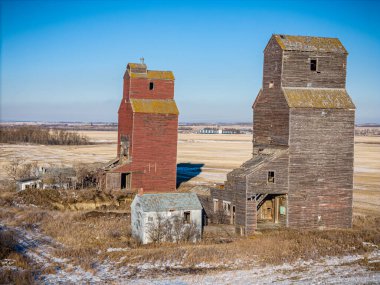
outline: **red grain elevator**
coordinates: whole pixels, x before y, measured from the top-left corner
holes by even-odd
[[[147,65],[143,63],[129,63],[124,76],[123,95],[118,112],[118,134],[117,157],[106,166],[106,189],[120,189],[135,192],[142,188],[144,193],[171,192],[176,191],[176,172],[178,128],[178,109],[174,100],[174,76],[172,71],[159,71],[147,70]]]

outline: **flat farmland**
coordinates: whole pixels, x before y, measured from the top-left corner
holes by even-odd
[[[178,147],[178,163],[199,167],[199,174],[187,182],[193,184],[202,184],[223,183],[228,172],[234,168],[239,166],[251,156],[252,146],[252,135],[227,135],[217,134],[213,135],[199,134],[179,134]],[[6,175],[2,166],[15,158],[25,162],[37,161],[41,164],[49,164],[70,166],[76,163],[91,163],[95,162],[104,163],[114,158],[116,153],[117,132],[105,131],[85,131],[80,133],[89,137],[95,144],[82,146],[53,146],[18,144],[0,144],[0,179],[5,179]],[[354,193],[354,210],[356,214],[363,214],[380,215],[380,137],[371,137],[359,136],[355,138]]]

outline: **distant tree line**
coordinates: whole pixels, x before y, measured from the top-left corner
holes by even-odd
[[[355,135],[362,136],[379,136],[380,134],[380,128],[372,127],[374,128],[355,128]]]
[[[0,127],[0,143],[31,143],[35,144],[58,145],[81,145],[90,144],[88,137],[79,134],[75,132],[71,132],[64,130],[52,130],[36,126],[21,126],[19,127]]]

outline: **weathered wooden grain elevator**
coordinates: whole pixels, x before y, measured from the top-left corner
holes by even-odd
[[[159,71],[147,70],[147,65],[143,63],[129,63],[124,76],[123,95],[118,112],[118,135],[117,158],[109,163],[105,169],[105,178],[106,189],[120,189],[132,192],[136,192],[140,189],[147,193],[166,192],[176,191],[176,174],[178,126],[178,110],[174,98],[174,74],[170,71]]]
[[[240,167],[229,173],[223,189],[211,189],[214,211],[223,210],[229,218],[230,223],[236,224],[236,232],[248,235],[254,232],[262,222],[271,223],[275,226],[298,228],[352,227],[354,134],[355,107],[346,90],[346,81],[347,51],[337,38],[329,38],[302,36],[273,35],[264,50],[264,63],[262,87],[253,105],[253,157]]]

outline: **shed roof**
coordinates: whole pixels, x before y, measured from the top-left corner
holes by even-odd
[[[243,163],[240,167],[236,168],[227,174],[227,177],[231,176],[238,177],[245,177],[253,173],[258,169],[266,165],[272,161],[288,153],[288,149],[285,149],[267,148],[259,154],[255,155],[249,160]]]
[[[347,54],[348,53],[338,38],[315,37],[309,36],[277,35],[273,35],[280,47],[284,50],[307,51],[330,52]]]
[[[132,107],[133,112],[138,113],[143,113],[164,114],[173,114],[178,115],[179,113],[178,109],[174,100],[154,99],[130,99],[130,100]]]
[[[70,167],[48,167],[50,168],[46,168],[46,170],[45,174],[56,175],[57,175],[76,176],[76,172],[74,168]]]
[[[136,196],[144,212],[160,212],[172,210],[202,210],[202,206],[196,194],[194,193],[164,193],[162,194],[145,194],[141,196]]]
[[[16,182],[17,183],[22,183],[36,181],[41,181],[40,178],[36,177],[29,177],[27,178],[18,179]]]
[[[290,108],[308,108],[331,109],[355,109],[355,106],[352,101],[345,89],[321,88],[282,88],[287,102]]]
[[[169,80],[173,80],[175,79],[174,75],[172,71],[165,71],[147,70],[147,66],[145,64],[133,63],[129,63],[127,67],[127,69],[128,73],[131,78],[143,78],[152,79]]]

